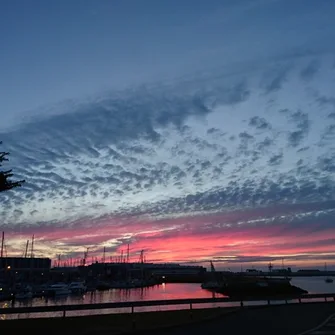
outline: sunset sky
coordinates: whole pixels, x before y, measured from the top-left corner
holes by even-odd
[[[212,259],[219,269],[264,268],[271,262],[277,267],[307,268],[327,266],[335,271],[335,6],[335,2],[327,0],[205,0],[95,0],[0,0],[0,139],[3,143],[0,149],[12,153],[6,167],[13,168],[15,178],[27,180],[21,188],[0,194],[0,231],[5,231],[7,256],[23,255],[27,239],[35,236],[35,256],[78,260],[89,247],[89,260],[102,257],[104,246],[107,259],[125,254],[129,243],[131,261],[137,261],[143,249],[147,261],[198,264],[207,266]]]

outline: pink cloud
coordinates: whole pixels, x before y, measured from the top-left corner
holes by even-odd
[[[317,217],[305,224],[292,222],[295,214],[299,213],[303,210],[299,207],[293,207],[237,212],[159,220],[126,218],[111,218],[97,223],[83,222],[67,227],[61,227],[41,226],[35,233],[35,241],[36,255],[53,257],[60,253],[65,257],[82,257],[83,252],[87,246],[91,247],[91,257],[101,257],[102,249],[106,246],[107,257],[114,256],[120,256],[121,252],[126,253],[126,246],[130,243],[131,261],[137,261],[141,250],[145,250],[146,259],[163,262],[186,262],[225,258],[262,257],[276,257],[282,255],[293,258],[297,255],[306,254],[305,262],[310,263],[310,255],[320,259],[324,253],[335,253],[335,244],[331,239],[335,234],[335,227],[326,224]],[[29,228],[17,232],[11,231],[5,234],[9,253],[21,255],[27,239],[31,239],[33,229]],[[281,218],[273,220],[274,215],[281,217],[291,215],[291,220],[286,220]],[[303,262],[300,256],[298,262]]]

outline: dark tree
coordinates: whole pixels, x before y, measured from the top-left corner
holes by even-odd
[[[24,180],[16,181],[11,181],[10,179],[13,175],[12,170],[2,171],[0,169],[0,192],[6,191],[16,187],[20,186],[25,182]],[[0,150],[0,167],[2,166],[2,162],[4,161],[8,161],[7,155],[8,157],[9,153],[7,152],[1,152]],[[3,143],[1,142],[0,142],[1,145]]]

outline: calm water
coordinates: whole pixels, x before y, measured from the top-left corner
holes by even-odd
[[[89,292],[82,296],[71,296],[56,298],[35,298],[28,301],[16,301],[13,307],[34,306],[45,306],[71,304],[82,304],[133,301],[162,300],[190,298],[223,297],[219,294],[214,294],[206,290],[201,289],[200,284],[187,283],[189,284],[164,284],[142,289],[120,290],[115,289],[107,291],[93,292]],[[309,293],[335,293],[335,283],[326,284],[323,277],[302,277],[300,278],[292,278],[291,284],[306,289]],[[67,312],[67,315],[78,315],[114,313],[120,313],[129,311],[129,309],[119,309],[101,310],[91,311]],[[139,307],[134,311],[146,311],[159,310],[176,309],[176,306],[156,306],[154,307]],[[36,313],[28,315],[23,315],[20,317],[41,317],[58,316],[62,313],[59,312],[55,313]],[[234,306],[240,305],[237,303],[225,303],[217,304],[211,303],[206,305],[202,304],[201,307]],[[18,318],[18,315],[0,315],[0,319]],[[9,302],[1,302],[0,307],[10,307],[13,305]],[[178,306],[179,310],[184,306]],[[247,304],[258,304],[257,302]],[[200,307],[200,305],[193,307],[195,308]],[[188,306],[183,307],[188,309]]]

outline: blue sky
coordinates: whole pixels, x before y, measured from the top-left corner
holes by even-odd
[[[332,48],[332,39],[335,35],[332,24],[335,6],[331,1],[304,1],[292,0],[210,1],[185,0],[157,1],[149,0],[137,1],[121,0],[104,1],[72,0],[47,1],[37,0],[1,0],[0,29],[1,52],[0,105],[2,113],[20,114],[24,111],[65,99],[79,98],[97,93],[103,89],[118,88],[151,80],[161,80],[162,76],[177,76],[192,72],[196,69],[206,69],[209,65],[228,66],[238,61],[252,61],[302,49],[313,49],[318,50]]]
[[[226,236],[231,234],[231,240],[219,250],[193,251],[192,258],[204,261],[214,257],[221,260],[233,255],[235,263],[242,259],[264,261],[285,256],[308,262],[335,259],[334,243],[328,238],[334,234],[335,195],[335,69],[334,30],[335,3],[331,1],[293,0],[208,1],[183,0],[158,1],[0,0],[0,118],[0,138],[3,148],[11,152],[9,167],[13,167],[16,177],[28,180],[22,188],[1,195],[0,227],[13,233],[12,252],[17,252],[26,241],[25,233],[39,232],[41,250],[46,253],[82,254],[82,243],[89,244],[98,251],[106,245],[116,252],[129,241],[142,250],[152,233],[159,239],[180,236],[196,244],[204,233]],[[152,252],[157,259],[165,260],[166,250],[159,250],[159,241]],[[101,233],[90,238],[85,228],[102,227]],[[181,250],[174,253],[176,261],[186,261]],[[273,249],[269,251],[269,240],[278,236]],[[233,219],[226,211],[241,211]],[[235,247],[250,242],[250,249]],[[299,230],[301,235],[300,242],[293,240]],[[292,237],[290,246],[280,241]],[[68,229],[61,237],[55,233]],[[259,240],[260,231],[268,232]],[[50,242],[54,233],[59,240]],[[244,211],[252,211],[247,219]],[[209,235],[208,244],[214,243]]]

